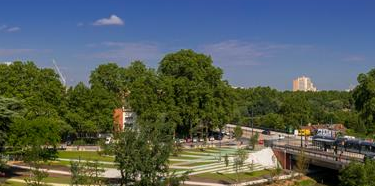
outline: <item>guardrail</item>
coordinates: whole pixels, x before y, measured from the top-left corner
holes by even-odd
[[[363,158],[354,153],[351,155],[340,153],[340,154],[328,151],[322,151],[307,147],[301,147],[285,144],[272,143],[272,148],[283,150],[288,153],[291,154],[295,155],[299,155],[303,152],[308,158],[314,159],[318,159],[318,160],[336,164],[347,164],[353,161],[363,162]]]

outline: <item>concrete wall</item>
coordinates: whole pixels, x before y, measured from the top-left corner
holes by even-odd
[[[284,170],[285,169],[289,169],[287,170],[291,169],[292,162],[291,157],[293,155],[285,153],[285,151],[276,149],[273,149],[273,151],[276,157],[280,163]]]

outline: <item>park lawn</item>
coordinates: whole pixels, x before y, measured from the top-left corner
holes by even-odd
[[[180,169],[170,168],[167,170],[171,173],[174,171],[178,172],[183,171],[187,171],[192,169]]]
[[[49,163],[51,165],[59,165],[63,166],[70,167],[70,161],[66,161],[60,160],[61,161],[56,161],[48,162],[47,164]],[[104,168],[116,168],[116,165],[112,164],[107,164],[99,163],[99,167]],[[85,163],[85,161],[80,161],[83,163]]]
[[[201,173],[203,174],[193,175],[196,177],[210,179],[219,181],[223,181],[231,183],[235,183],[236,182],[237,176],[235,173],[230,174],[214,173]],[[255,178],[261,177],[266,175],[270,175],[270,171],[268,170],[261,170],[259,171],[249,172],[239,173],[239,177],[240,181],[245,181],[252,180]]]
[[[179,156],[169,156],[169,159],[174,159],[189,160],[200,159],[202,158],[197,157],[193,157]]]
[[[93,151],[58,151],[58,156],[59,158],[70,159],[79,159],[79,158],[83,160],[96,160],[101,161],[112,162],[114,161],[114,157],[106,156],[102,156],[97,153],[99,152]]]
[[[26,183],[23,183],[11,181],[7,181],[2,185],[7,186],[26,186]]]
[[[316,185],[316,181],[312,179],[306,179],[298,181],[297,181],[295,185],[298,186],[312,186]]]
[[[186,164],[180,166],[192,167],[204,165],[207,165],[212,164],[217,162],[214,161],[212,162],[193,162],[189,164]]]

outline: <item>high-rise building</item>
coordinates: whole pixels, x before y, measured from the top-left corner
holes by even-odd
[[[313,83],[312,83],[310,78],[308,77],[303,76],[301,77],[296,78],[298,79],[293,80],[293,91],[317,91],[316,87],[314,87]]]

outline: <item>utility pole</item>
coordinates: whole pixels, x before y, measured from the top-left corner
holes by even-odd
[[[301,139],[301,148],[303,148],[303,138],[302,134],[301,135],[300,133]],[[302,132],[302,119],[301,117],[300,124],[300,128],[301,134]]]
[[[253,124],[254,126],[253,117],[254,117],[253,114],[253,108],[252,106],[251,113],[251,126],[252,130],[251,132],[252,136],[254,135],[253,132],[254,134],[253,126],[254,128]]]

